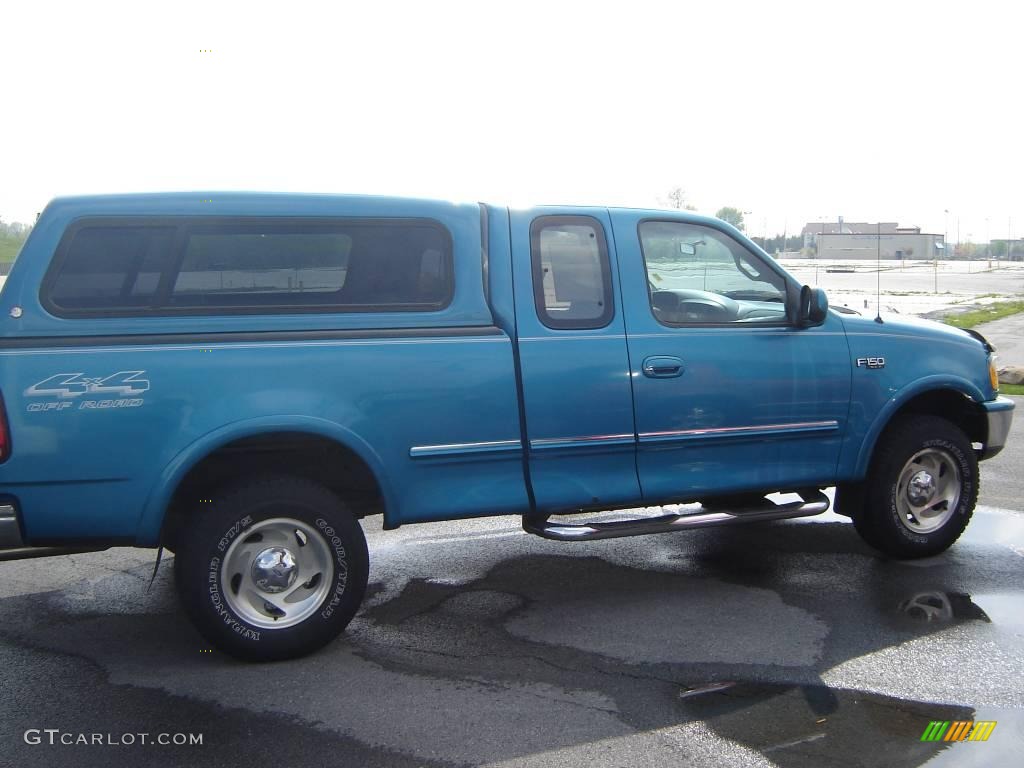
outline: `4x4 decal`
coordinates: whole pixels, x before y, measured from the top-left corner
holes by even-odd
[[[139,396],[151,389],[149,379],[140,378],[146,371],[135,370],[118,372],[108,376],[92,377],[79,372],[55,374],[27,388],[24,392],[26,398],[48,398],[30,401],[25,408],[29,413],[50,412],[62,412],[72,410],[100,410],[134,408],[142,406],[146,400]]]
[[[62,399],[74,398],[84,395],[108,395],[124,397],[142,394],[150,389],[149,380],[137,378],[146,371],[121,371],[106,377],[86,377],[81,373],[65,373],[57,374],[33,385],[24,391],[25,397],[58,397]]]

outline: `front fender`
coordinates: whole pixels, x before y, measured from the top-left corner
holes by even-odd
[[[954,391],[979,404],[985,401],[985,395],[977,385],[969,380],[961,377],[942,374],[937,374],[915,380],[895,393],[878,412],[866,433],[859,450],[854,470],[855,477],[862,478],[866,475],[869,463],[879,437],[891,420],[909,401],[926,392],[943,390]]]
[[[206,457],[219,448],[237,440],[273,432],[299,432],[331,439],[356,453],[371,469],[382,492],[385,510],[385,526],[394,507],[394,502],[382,460],[369,444],[359,436],[340,424],[321,418],[297,415],[277,415],[260,417],[234,422],[207,433],[187,446],[168,463],[148,495],[136,533],[137,546],[155,546],[159,544],[160,533],[167,510],[174,493],[188,472]]]

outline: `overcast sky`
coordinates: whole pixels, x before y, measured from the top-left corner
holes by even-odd
[[[892,220],[941,233],[949,220],[949,238],[982,240],[1024,231],[1022,2],[863,2],[543,3],[374,3],[228,2],[22,2],[6,2],[0,15],[0,69],[5,83],[0,135],[0,218],[29,221],[53,196],[92,192],[222,189],[379,193],[512,203],[582,203],[653,206],[677,185],[703,213],[728,204],[748,212],[748,233],[796,231],[809,219]]]

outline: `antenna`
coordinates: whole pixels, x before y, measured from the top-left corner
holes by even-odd
[[[880,253],[881,229],[881,224],[879,221],[876,225],[877,230],[876,243],[876,315],[875,322],[879,323],[883,323],[880,313],[880,278],[881,274]]]

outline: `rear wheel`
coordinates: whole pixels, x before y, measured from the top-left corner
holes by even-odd
[[[276,476],[241,482],[214,496],[212,505],[204,504],[181,537],[175,561],[175,578],[182,605],[200,632],[214,647],[243,660],[268,661],[307,655],[335,638],[348,624],[362,601],[368,574],[368,558],[365,539],[358,521],[335,494],[314,482],[291,476]]]
[[[853,512],[854,525],[867,543],[891,556],[903,558],[927,557],[942,552],[954,543],[966,527],[974,510],[979,490],[978,462],[969,440],[957,426],[942,418],[930,416],[907,416],[894,421],[882,436],[870,469],[865,489],[863,507]]]

